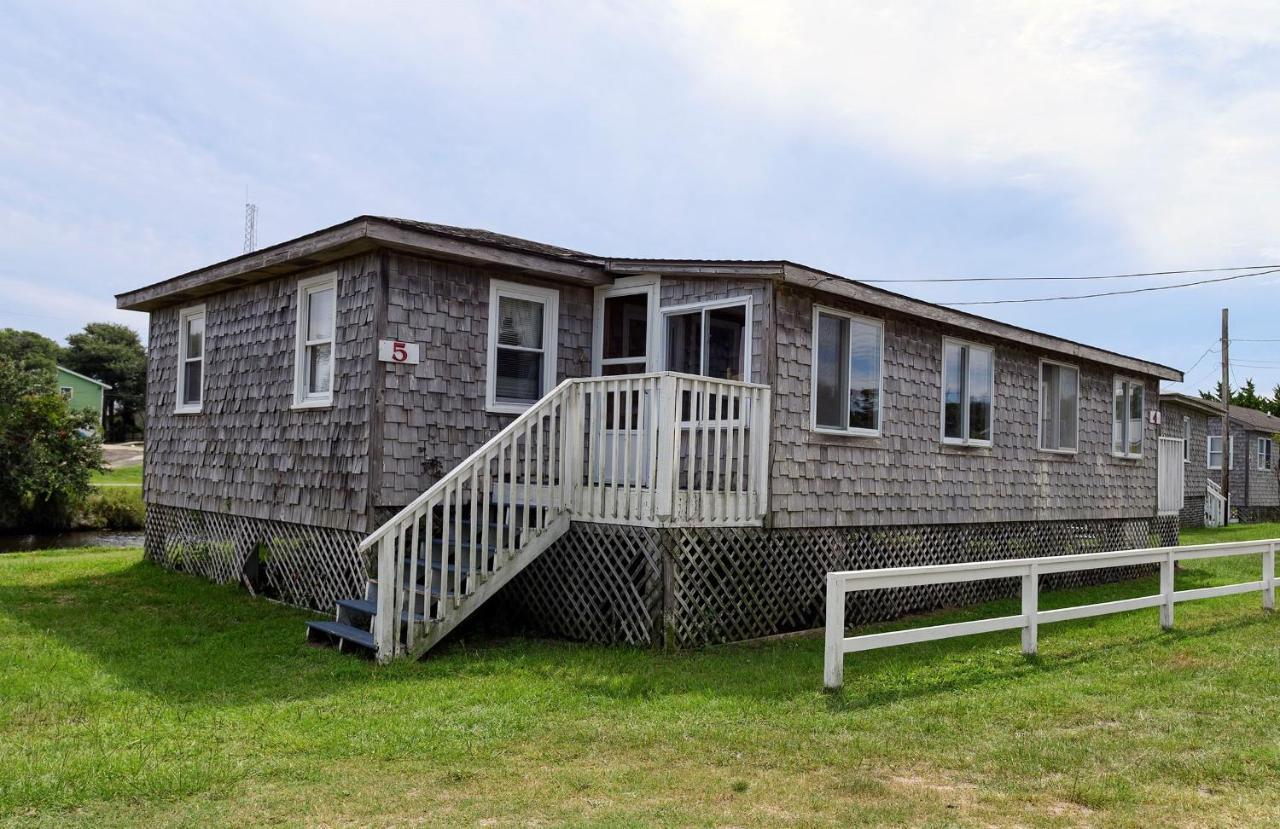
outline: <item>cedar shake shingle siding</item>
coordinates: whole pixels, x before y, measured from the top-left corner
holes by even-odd
[[[1277,479],[1274,467],[1280,460],[1280,447],[1273,445],[1272,453],[1273,470],[1266,470],[1257,468],[1257,441],[1261,438],[1271,439],[1274,433],[1259,427],[1271,428],[1271,424],[1263,413],[1257,412],[1244,412],[1238,420],[1237,411],[1240,407],[1233,406],[1230,434],[1235,438],[1234,467],[1230,472],[1231,502],[1232,508],[1272,508],[1280,506],[1280,483]],[[1208,418],[1208,434],[1221,435],[1221,418]],[[1207,473],[1217,479],[1221,471],[1211,470]],[[1275,431],[1280,432],[1280,419],[1275,419]]]
[[[347,530],[365,530],[369,386],[377,257],[364,256],[293,276],[270,280],[201,298],[206,310],[204,402],[199,414],[175,414],[178,314],[187,304],[151,311],[150,322],[145,449],[145,498],[150,503]],[[333,407],[293,411],[297,280],[333,271],[338,270]]]
[[[771,516],[773,526],[919,524],[1146,517],[1156,514],[1156,426],[1145,423],[1143,458],[1134,461],[1111,455],[1112,383],[1117,372],[1109,367],[1057,357],[1011,343],[948,330],[924,319],[894,315],[825,295],[818,303],[886,321],[881,438],[826,436],[809,430],[813,293],[783,287],[776,294],[777,353]],[[944,446],[941,440],[941,355],[943,335],[993,346],[995,353],[994,444],[990,449]],[[1038,451],[1039,361],[1043,356],[1079,366],[1081,375],[1080,450],[1073,456]],[[1148,411],[1159,405],[1158,380],[1146,378],[1144,405]]]
[[[1203,526],[1206,491],[1206,481],[1210,474],[1207,468],[1207,448],[1208,420],[1215,419],[1200,408],[1186,405],[1168,397],[1162,397],[1160,406],[1162,423],[1160,429],[1160,436],[1184,439],[1184,418],[1190,423],[1189,460],[1183,464],[1184,506],[1180,514],[1184,526]]]
[[[593,296],[590,288],[523,277],[405,255],[391,256],[387,337],[420,344],[421,362],[415,366],[386,366],[383,459],[375,505],[382,507],[403,507],[512,421],[516,415],[486,412],[486,370],[490,279],[555,288],[560,292],[556,383],[568,377],[590,376]]]

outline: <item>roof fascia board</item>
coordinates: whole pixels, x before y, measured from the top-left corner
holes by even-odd
[[[844,278],[788,263],[784,267],[784,282],[845,297],[856,301],[992,337],[1024,344],[1040,349],[1111,366],[1124,370],[1178,382],[1184,380],[1183,373],[1173,368],[1133,358],[947,308],[878,289]]]
[[[1188,408],[1196,409],[1206,414],[1217,416],[1222,414],[1221,407],[1212,402],[1175,392],[1161,393],[1161,402],[1168,402]]]
[[[368,237],[379,244],[412,253],[434,255],[474,264],[498,266],[592,286],[608,283],[610,280],[601,267],[593,264],[579,264],[533,253],[513,251],[484,244],[435,234],[428,231],[412,229],[374,219],[368,221]]]
[[[621,275],[644,274],[654,274],[666,276],[739,276],[764,278],[783,276],[784,262],[719,262],[690,260],[686,261],[672,260],[605,260],[606,271]]]

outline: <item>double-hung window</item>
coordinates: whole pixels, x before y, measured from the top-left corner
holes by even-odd
[[[1142,457],[1145,420],[1144,415],[1144,387],[1141,382],[1116,377],[1113,384],[1113,454],[1118,457],[1137,458]]]
[[[1221,435],[1209,435],[1207,439],[1207,469],[1221,470],[1223,461],[1222,439]],[[1228,456],[1227,460],[1229,469],[1234,469],[1234,436],[1230,436],[1228,443]]]
[[[205,347],[205,306],[201,305],[182,310],[179,315],[178,348],[178,364],[175,413],[199,413],[202,407]]]
[[[303,408],[327,406],[332,404],[333,397],[336,317],[336,274],[327,274],[298,282],[297,331],[295,373],[295,407]]]
[[[811,396],[812,428],[817,431],[862,435],[880,434],[883,342],[883,325],[880,321],[820,307],[814,307]]]
[[[1258,470],[1268,470],[1272,469],[1272,448],[1273,442],[1270,437],[1258,437],[1256,445],[1256,465]]]
[[[486,375],[486,406],[489,411],[504,413],[520,413],[543,397],[554,385],[556,373],[556,347],[558,328],[558,294],[557,290],[492,280],[490,284],[487,364]]]
[[[994,356],[992,348],[948,339],[943,339],[942,438],[945,443],[982,446],[990,446],[992,442],[992,430],[994,387]]]
[[[1190,450],[1192,431],[1192,425],[1190,416],[1183,416],[1182,422],[1183,426],[1183,459],[1184,463],[1190,462],[1191,456],[1191,448]]]
[[[1079,370],[1075,367],[1042,360],[1040,367],[1040,448],[1045,451],[1069,453],[1078,451]]]

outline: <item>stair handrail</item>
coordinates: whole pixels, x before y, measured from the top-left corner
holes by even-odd
[[[399,522],[409,517],[422,506],[433,499],[464,475],[469,474],[473,465],[489,454],[494,444],[513,435],[531,421],[542,416],[548,408],[559,402],[559,396],[581,379],[567,378],[546,395],[519,415],[514,420],[483,444],[465,459],[443,475],[439,480],[375,530],[357,545],[357,550],[362,552],[373,546]]]

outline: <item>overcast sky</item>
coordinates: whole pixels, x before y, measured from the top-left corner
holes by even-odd
[[[1280,262],[1280,18],[1274,2],[870,3],[611,3],[151,3],[0,0],[0,326],[32,328],[59,339],[93,319],[122,319],[145,333],[145,315],[114,311],[113,295],[241,252],[245,191],[260,207],[259,244],[272,244],[366,212],[481,227],[602,254],[683,257],[786,258],[856,278],[1084,275]],[[1187,369],[1216,342],[1220,308],[1229,305],[1237,338],[1279,338],[1280,280],[1273,276],[1143,295],[974,309],[980,313]],[[1161,285],[1161,279],[1108,282],[900,286],[902,291],[936,301],[1008,298]],[[1238,343],[1236,377],[1254,376],[1267,390],[1280,381],[1280,343]],[[1211,387],[1217,356],[1210,353],[1188,376],[1192,386]]]

